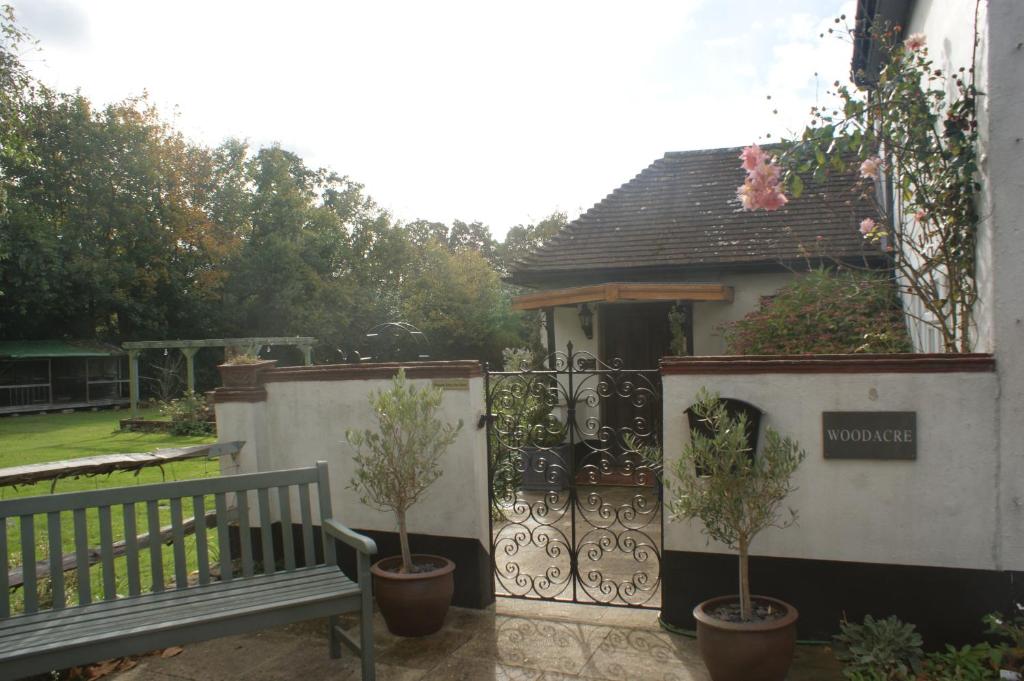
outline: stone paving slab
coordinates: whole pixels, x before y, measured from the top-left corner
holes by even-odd
[[[443,630],[429,637],[407,639],[390,635],[378,613],[374,619],[378,681],[654,681],[709,681],[693,639],[664,631],[657,623],[657,611],[503,599],[486,610],[451,608]],[[359,661],[345,650],[340,660],[329,659],[325,621],[313,621],[242,636],[234,636],[186,646],[182,653],[171,658],[143,657],[136,668],[110,677],[111,681],[312,681],[326,680],[359,681]],[[841,681],[839,666],[827,647],[799,646],[789,681]],[[358,629],[354,614],[344,618],[346,628]]]

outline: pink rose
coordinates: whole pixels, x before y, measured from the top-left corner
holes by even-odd
[[[875,221],[871,218],[866,218],[861,221],[859,230],[862,235],[867,238],[873,233],[877,226]]]
[[[877,156],[873,156],[863,161],[860,166],[860,176],[863,178],[877,179],[879,176],[879,172],[882,166],[882,160]]]
[[[922,33],[913,33],[904,42],[905,48],[910,51],[918,51],[925,47],[926,43],[926,36]]]

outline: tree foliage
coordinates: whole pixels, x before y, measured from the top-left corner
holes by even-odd
[[[144,95],[101,107],[82,95],[56,92],[33,81],[19,56],[32,39],[15,23],[13,9],[0,8],[0,339],[75,338],[110,341],[233,336],[316,336],[316,361],[336,361],[354,357],[364,343],[366,330],[384,322],[405,321],[421,328],[430,340],[429,355],[442,359],[498,359],[503,347],[527,344],[536,331],[532,316],[511,311],[512,288],[502,281],[510,248],[517,252],[551,230],[544,224],[514,227],[512,238],[501,244],[481,222],[399,222],[374,202],[358,182],[327,169],[309,167],[300,156],[276,145],[256,149],[234,138],[214,148],[191,142],[165,120]]]

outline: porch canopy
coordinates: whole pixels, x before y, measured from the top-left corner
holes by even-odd
[[[713,283],[682,282],[678,283],[666,282],[640,283],[634,282],[613,282],[607,283],[544,291],[513,297],[513,310],[532,310],[585,303],[616,302],[689,301],[712,302],[733,302],[734,291],[732,287]]]

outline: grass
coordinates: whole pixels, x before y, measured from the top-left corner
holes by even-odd
[[[0,418],[0,467],[6,467],[112,453],[139,452],[214,442],[215,436],[183,437],[160,433],[123,433],[118,430],[119,419],[129,416],[126,411],[96,411],[24,416]],[[54,487],[55,493],[116,487],[215,476],[219,475],[219,462],[197,459],[143,469],[138,472],[118,472],[103,476],[60,479]],[[21,535],[19,524],[13,519],[6,523],[8,539],[8,568],[21,565],[20,545]],[[51,482],[32,485],[0,488],[0,500],[51,493]],[[36,560],[43,560],[48,554],[47,518],[38,515],[34,520],[37,550]],[[64,512],[61,516],[61,544],[65,554],[74,550],[72,514]],[[127,589],[124,557],[115,560],[115,578],[118,594],[123,596]],[[89,570],[93,599],[102,598],[102,567],[98,565]],[[142,550],[139,557],[143,588],[147,588],[152,576],[149,550]],[[97,511],[87,514],[90,547],[99,545],[99,523]],[[112,507],[113,541],[124,538],[122,507]],[[173,552],[165,549],[160,556],[165,580],[173,579]],[[144,533],[149,524],[144,504],[135,509],[138,533]],[[186,551],[189,571],[196,569],[194,538],[186,538]],[[159,507],[160,525],[170,524],[170,504],[164,500]],[[40,580],[38,592],[41,603],[48,603],[50,580]],[[67,599],[77,599],[74,573],[67,573]],[[211,562],[217,558],[216,535],[208,533]],[[192,516],[192,503],[187,500],[182,504],[184,517]],[[22,597],[19,589],[12,600],[12,609],[20,608]],[[143,417],[156,417],[156,411],[143,411]],[[212,499],[208,499],[204,510],[213,510]]]

